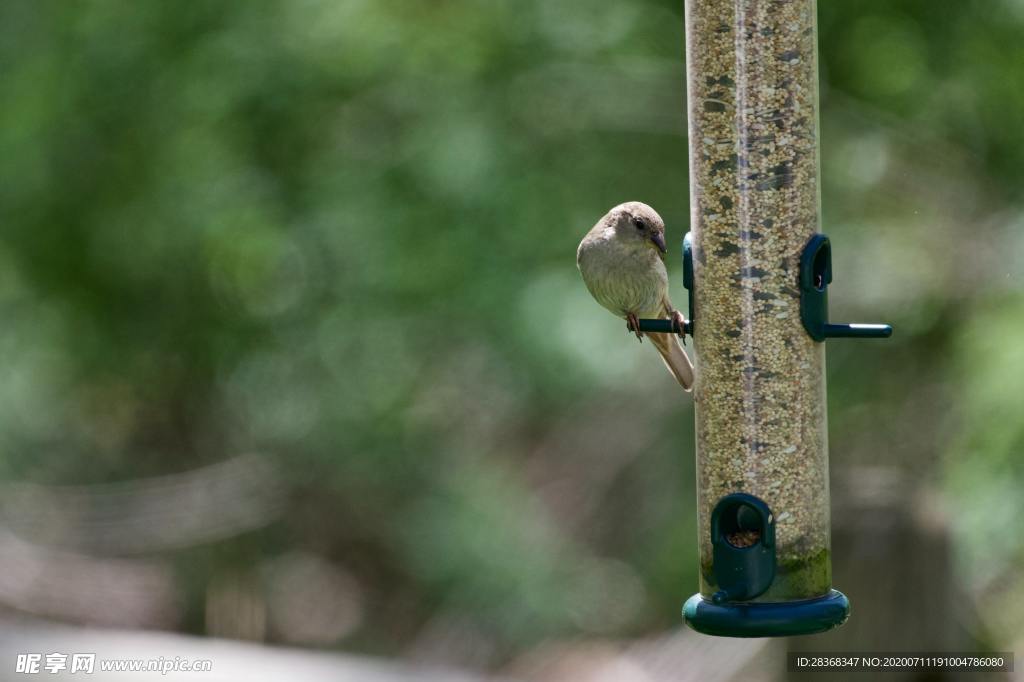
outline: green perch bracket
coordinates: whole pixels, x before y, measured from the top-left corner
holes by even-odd
[[[816,234],[809,240],[802,253],[799,280],[801,299],[801,315],[803,326],[812,339],[820,343],[829,338],[889,338],[892,334],[892,326],[884,324],[830,323],[828,309],[828,286],[832,281],[831,246],[829,238],[823,234]]]
[[[682,244],[683,268],[683,282],[688,294],[688,308],[684,328],[680,329],[675,320],[663,319],[639,319],[639,331],[648,332],[672,333],[681,336],[690,335],[692,338],[694,331],[694,282],[691,233],[687,231]]]
[[[801,317],[804,328],[813,340],[821,342],[829,338],[889,338],[894,330],[887,324],[835,323],[829,322],[828,303],[828,286],[832,281],[831,246],[829,238],[823,234],[817,234],[810,239],[801,255],[799,281],[801,300]],[[695,288],[693,260],[692,235],[688,232],[682,241],[683,271],[683,283],[688,295],[688,312],[683,330],[673,319],[639,319],[639,331],[667,333],[693,336],[695,323],[694,296]]]
[[[694,283],[693,250],[692,243],[692,233],[688,231],[684,237],[682,245],[683,267],[683,284],[687,291],[688,297],[688,309],[687,320],[689,324],[691,336],[695,312],[694,297],[695,288]]]

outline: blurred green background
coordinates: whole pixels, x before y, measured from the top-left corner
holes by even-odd
[[[0,5],[0,536],[0,604],[5,612],[100,625],[150,628],[394,656],[434,656],[479,667],[499,666],[549,639],[630,637],[677,627],[681,601],[697,589],[692,406],[653,356],[589,298],[574,266],[577,241],[610,206],[633,198],[657,206],[677,244],[688,223],[682,0],[430,0],[281,0],[115,3],[11,0]],[[940,497],[957,582],[981,616],[971,628],[976,641],[1007,647],[1024,631],[1024,532],[1024,423],[1019,376],[1024,369],[1024,1],[822,0],[819,7],[824,228],[834,242],[833,318],[895,325],[890,342],[829,342],[830,438],[834,486],[850,467],[883,467]],[[675,298],[683,301],[680,263],[670,262]],[[857,558],[836,550],[835,563],[856,566]]]

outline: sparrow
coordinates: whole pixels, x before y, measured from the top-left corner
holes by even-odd
[[[668,276],[664,259],[667,251],[664,221],[654,209],[640,202],[628,202],[612,208],[584,237],[577,250],[577,265],[587,288],[598,303],[627,322],[627,328],[641,340],[645,334],[639,330],[639,318],[675,319],[681,330],[685,321],[684,316],[671,305],[668,295]],[[648,336],[669,370],[685,391],[691,390],[694,380],[693,365],[673,334],[647,332]]]

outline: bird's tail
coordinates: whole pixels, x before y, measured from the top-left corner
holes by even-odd
[[[661,356],[666,366],[684,390],[690,391],[694,383],[694,369],[690,360],[674,335],[665,333],[648,333],[647,335]]]

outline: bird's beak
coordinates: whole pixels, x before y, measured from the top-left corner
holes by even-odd
[[[659,233],[651,233],[650,239],[657,247],[662,254],[667,254],[667,248],[665,240],[663,235]]]

